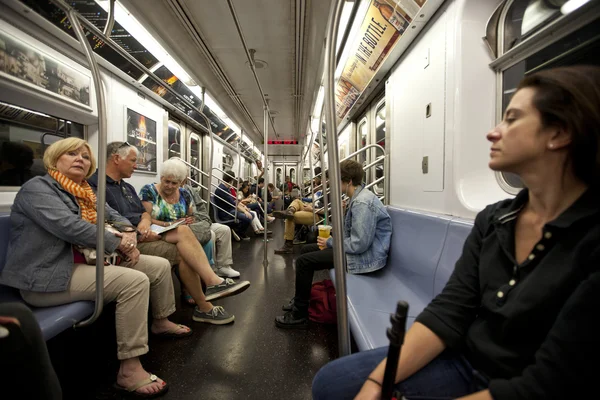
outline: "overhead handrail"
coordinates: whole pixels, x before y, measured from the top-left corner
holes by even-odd
[[[62,0],[52,0],[54,4],[64,11],[84,51],[93,79],[96,97],[98,117],[98,176],[106,176],[107,119],[105,95],[100,73],[93,51],[80,25],[77,14],[74,9]],[[90,325],[97,320],[103,311],[104,301],[104,256],[98,256],[96,262],[95,300],[94,311],[91,317],[74,325],[76,328],[85,327]],[[98,255],[104,255],[105,245],[104,241],[105,223],[106,179],[98,179],[97,204],[97,228],[96,251]]]
[[[109,38],[111,37],[112,29],[113,29],[115,20],[114,21],[115,9],[115,0],[110,0],[109,10],[108,12],[106,24],[103,32],[105,36]]]
[[[63,0],[50,0],[67,14],[70,10],[74,19],[79,21],[86,28],[134,66],[145,74],[157,84],[187,106],[199,113],[205,121],[207,127],[202,127],[207,130],[211,141],[211,151],[209,157],[209,165],[212,166],[214,149],[214,136],[210,121],[203,111],[205,103],[204,99],[205,91],[204,86],[202,89],[201,103],[199,108],[194,105],[190,100],[176,92],[172,87],[160,78],[128,52],[119,45],[111,38],[98,29],[93,23],[82,16],[72,8]],[[210,191],[206,196],[206,201],[210,201]]]
[[[333,237],[333,248],[337,298],[338,334],[338,348],[341,357],[350,354],[350,336],[348,318],[346,287],[346,261],[343,244],[343,237],[342,214],[339,161],[339,156],[335,107],[335,87],[334,76],[336,64],[335,59],[335,48],[340,20],[344,4],[344,0],[336,0],[332,2],[327,30],[325,52],[325,80],[324,84],[325,102],[325,111],[328,153],[332,193],[332,213],[331,224],[335,233]]]

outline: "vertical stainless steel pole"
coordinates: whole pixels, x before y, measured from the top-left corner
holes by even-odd
[[[314,189],[314,178],[315,180],[312,154],[312,150],[314,134],[311,129],[312,136],[309,142],[309,147],[307,153],[309,160],[309,164],[311,180],[310,184],[311,186],[311,195],[313,200],[312,204],[313,208],[313,226],[316,226],[316,209],[317,211],[316,203],[316,199]],[[311,121],[309,117],[309,127]]]
[[[263,167],[265,171],[263,176],[265,184],[264,189],[263,197],[264,207],[264,219],[263,223],[264,231],[264,257],[263,266],[266,267],[268,266],[268,239],[267,230],[268,232],[267,224],[268,202],[268,160],[267,156],[268,146],[268,139],[269,117],[269,111],[267,105],[264,108],[264,129],[263,133],[264,141],[264,162]],[[258,188],[258,182],[257,185]]]
[[[324,153],[325,143],[325,136],[322,131],[322,124],[325,110],[324,106],[320,114],[319,125],[319,129],[318,133],[320,140],[320,151],[321,167],[322,189],[325,223],[329,225],[329,196],[327,192],[328,186],[325,165],[325,157]]]
[[[93,78],[96,97],[98,117],[98,175],[97,206],[97,229],[96,252],[97,256],[96,265],[96,280],[95,284],[96,288],[94,312],[91,317],[77,324],[76,327],[84,327],[90,325],[99,317],[102,312],[104,303],[104,250],[105,214],[106,190],[106,157],[107,135],[107,119],[105,95],[100,73],[93,51],[85,35],[75,12],[72,8],[64,9],[67,14],[70,22],[85,53]]]
[[[334,247],[334,259],[336,283],[338,326],[338,345],[340,356],[350,355],[350,334],[349,330],[346,289],[346,262],[343,244],[343,233],[341,195],[341,177],[339,167],[339,160],[335,106],[334,78],[335,68],[335,46],[339,24],[344,2],[343,0],[336,0],[332,3],[326,39],[325,62],[325,112],[327,135],[329,167],[331,180],[331,189],[332,207],[331,224],[335,233],[333,237]]]

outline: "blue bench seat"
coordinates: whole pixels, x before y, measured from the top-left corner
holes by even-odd
[[[70,328],[76,323],[81,321],[92,314],[94,310],[94,303],[90,301],[80,301],[59,306],[39,308],[34,307],[30,307],[40,327],[45,340],[49,340],[60,333]],[[0,215],[0,273],[4,267],[10,234],[10,217],[7,213]],[[17,302],[24,303],[17,289],[15,289],[0,284],[0,303],[9,302]]]
[[[393,230],[392,241],[386,267],[373,273],[357,275],[346,274],[349,319],[350,327],[359,350],[367,350],[387,345],[386,329],[390,326],[390,316],[395,310],[396,303],[400,300],[408,301],[410,307],[407,324],[408,328],[436,294],[438,294],[447,282],[462,251],[462,245],[472,227],[472,221],[457,219],[448,216],[420,213],[387,206],[392,220]],[[334,270],[330,272],[334,280]]]

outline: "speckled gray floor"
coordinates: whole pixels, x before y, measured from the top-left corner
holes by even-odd
[[[171,320],[191,326],[195,331],[188,339],[172,340],[150,339],[151,352],[142,359],[146,369],[158,375],[170,384],[170,391],[163,399],[193,400],[232,399],[310,399],[311,380],[319,368],[337,355],[337,332],[335,326],[311,324],[309,330],[280,330],[274,326],[274,317],[282,313],[281,308],[293,295],[294,281],[294,259],[299,254],[301,246],[295,246],[296,254],[283,256],[273,254],[274,249],[283,245],[283,222],[277,221],[269,226],[274,232],[268,251],[269,266],[263,267],[263,239],[254,237],[248,242],[233,243],[234,265],[242,274],[241,278],[251,281],[251,288],[239,295],[213,303],[223,306],[237,318],[233,324],[225,326],[215,326],[193,322],[191,318],[192,308],[181,305],[178,298],[178,308]],[[92,362],[92,369],[103,376],[92,380],[85,396],[80,390],[72,395],[72,388],[67,388],[68,398],[116,398],[108,388],[117,365],[113,357],[108,361]],[[316,274],[315,281],[327,277],[327,272]],[[76,386],[82,385],[81,379],[77,379]],[[102,353],[114,351],[106,348]],[[99,339],[87,338],[87,342]],[[180,289],[176,282],[176,293]],[[104,328],[110,333],[111,328]],[[54,349],[55,354],[61,351]]]

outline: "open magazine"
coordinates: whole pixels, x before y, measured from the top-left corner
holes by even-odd
[[[161,234],[176,228],[181,224],[185,222],[185,220],[181,220],[169,226],[165,227],[154,224],[152,224],[150,228],[153,232],[157,234]]]

